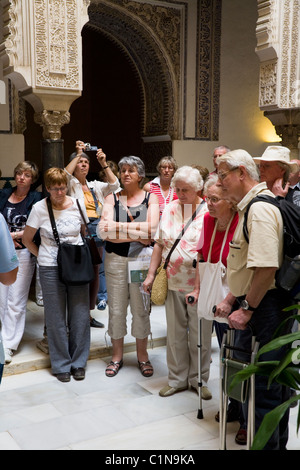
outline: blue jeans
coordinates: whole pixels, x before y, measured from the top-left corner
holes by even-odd
[[[40,266],[40,279],[43,293],[44,305],[44,310],[51,364],[53,374],[71,372],[71,368],[85,367],[89,355],[90,347],[90,328],[89,305],[89,284],[78,286],[67,286],[59,281],[57,267]]]
[[[251,347],[252,335],[256,336],[257,341],[259,341],[261,347],[270,341],[276,329],[282,322],[286,318],[292,314],[292,312],[282,312],[283,308],[293,305],[293,301],[281,291],[274,289],[267,292],[256,311],[253,313],[249,327],[245,330],[236,330],[235,335],[235,346],[243,349],[247,351],[251,351]],[[255,375],[255,429],[257,430],[266,414],[289,398],[290,389],[275,382],[269,388],[267,387],[268,377]],[[288,428],[289,410],[282,419],[276,430],[266,445],[265,450],[284,450],[288,439]],[[285,353],[285,348],[268,352],[260,357],[259,361],[281,360]],[[236,352],[235,357],[243,361],[249,361],[249,355],[240,352]],[[291,331],[293,321],[290,321],[285,327],[281,334],[286,334]],[[243,405],[244,418],[247,422],[247,404]]]

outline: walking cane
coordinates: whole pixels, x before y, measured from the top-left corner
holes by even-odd
[[[202,402],[202,350],[201,352],[202,346],[202,329],[201,318],[199,318],[198,329],[198,381],[198,390],[199,404],[197,418],[199,419],[203,419]]]

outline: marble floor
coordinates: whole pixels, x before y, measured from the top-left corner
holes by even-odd
[[[110,454],[116,450],[124,452],[150,450],[175,452],[183,450],[185,454],[194,455],[200,450],[219,450],[219,428],[214,416],[218,410],[219,392],[219,384],[218,345],[215,337],[212,338],[213,344],[210,385],[213,396],[211,400],[202,402],[203,419],[196,418],[199,405],[198,395],[193,391],[184,391],[167,398],[159,397],[158,392],[167,382],[165,339],[166,329],[164,307],[153,307],[152,312],[153,349],[149,348],[149,354],[155,370],[153,377],[144,379],[138,370],[133,341],[129,334],[126,340],[124,359],[124,366],[115,378],[105,377],[105,368],[110,359],[110,350],[105,343],[105,329],[92,329],[91,357],[88,363],[85,381],[76,382],[73,378],[69,383],[61,383],[51,375],[48,356],[36,348],[36,341],[41,338],[43,329],[43,308],[29,300],[25,334],[22,343],[11,364],[5,367],[5,373],[0,388],[0,450],[101,450]],[[289,450],[300,449],[300,441],[296,434],[297,407],[291,410]],[[245,450],[233,442],[239,423],[229,423],[227,430],[227,450]],[[94,310],[94,316],[107,325],[107,311]]]

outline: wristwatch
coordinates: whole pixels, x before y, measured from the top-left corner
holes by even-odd
[[[248,301],[245,299],[240,302],[240,308],[244,309],[242,310],[247,310],[254,311],[257,309],[249,305]]]

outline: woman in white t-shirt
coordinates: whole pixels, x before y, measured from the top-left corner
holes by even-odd
[[[54,238],[47,205],[47,199],[45,198],[33,206],[23,236],[23,243],[38,259],[44,302],[44,309],[52,372],[61,382],[69,382],[71,374],[77,381],[85,378],[85,368],[89,353],[90,345],[89,302],[89,284],[77,286],[67,286],[60,281],[58,276],[57,257],[58,248]],[[81,233],[83,222],[75,199],[67,195],[67,177],[65,171],[59,168],[50,168],[45,174],[44,180],[46,188],[49,193],[59,238],[62,243],[68,243],[79,245],[83,243]],[[41,244],[39,248],[33,243],[34,235],[40,228]],[[83,203],[79,201],[83,212],[85,215],[85,208]]]

